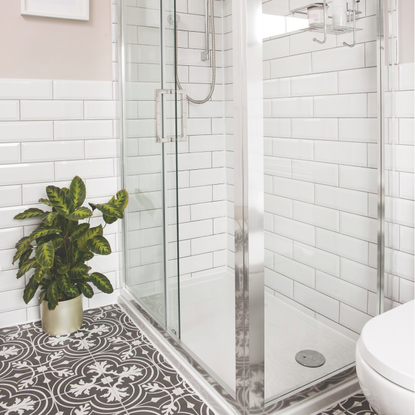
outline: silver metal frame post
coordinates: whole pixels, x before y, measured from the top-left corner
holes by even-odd
[[[214,0],[205,0],[205,49],[201,54],[201,60],[204,61],[209,60],[210,56],[209,50],[210,51],[209,45],[210,47],[209,36],[209,10],[210,10],[209,6],[209,2],[212,1],[216,1]],[[213,20],[214,16],[212,16]]]
[[[260,32],[262,13],[262,0],[233,0],[233,35],[235,40],[233,57],[234,103],[234,138],[235,244],[236,330],[235,337],[236,347],[237,399],[248,415],[253,408],[264,410],[264,241],[264,183],[263,132],[263,85],[262,62],[262,37]],[[244,349],[244,356],[238,356],[238,350]]]

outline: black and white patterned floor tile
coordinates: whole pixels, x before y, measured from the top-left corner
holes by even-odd
[[[369,403],[366,399],[363,393],[358,393],[358,394],[343,400],[335,405],[327,409],[318,415],[377,415],[371,407]]]
[[[43,332],[38,322],[0,330],[0,415],[119,415],[152,414],[171,415],[175,414],[192,415],[214,415],[213,411],[199,398],[186,382],[161,355],[121,309],[116,305],[84,311],[84,321],[81,329],[71,335],[55,337],[47,335]]]

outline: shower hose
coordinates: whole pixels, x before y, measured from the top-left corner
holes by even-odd
[[[212,80],[211,84],[210,91],[206,98],[202,100],[197,100],[190,97],[186,95],[187,100],[195,104],[203,104],[207,102],[212,96],[215,88],[216,80],[216,61],[215,38],[215,33],[214,10],[214,4],[215,0],[210,0],[210,17],[212,36]],[[177,87],[181,90],[183,90],[182,86],[180,82],[178,71],[178,28],[177,21],[175,26],[176,34],[176,55],[175,59],[176,63],[176,77]],[[207,29],[207,37],[209,35]]]

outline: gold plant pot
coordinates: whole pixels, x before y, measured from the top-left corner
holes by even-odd
[[[77,330],[81,327],[83,319],[83,311],[82,294],[77,297],[70,300],[59,302],[55,310],[48,310],[48,301],[43,301],[41,305],[42,327],[44,332],[51,335],[56,336],[69,334]]]

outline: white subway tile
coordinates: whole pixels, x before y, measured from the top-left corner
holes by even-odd
[[[89,140],[85,141],[85,157],[89,159],[92,158],[102,158],[115,157],[119,157],[120,154],[119,149],[119,141],[115,139],[110,139],[108,140]]]
[[[195,187],[183,189],[179,189],[179,197],[178,201],[180,206],[181,205],[198,204],[208,202],[212,202],[212,186],[204,186],[200,187]]]
[[[367,96],[367,108],[368,106],[367,116],[371,118],[376,118],[378,114],[377,103],[377,93],[368,93]]]
[[[401,303],[405,303],[414,299],[414,294],[415,290],[414,283],[410,281],[401,278],[400,283],[400,294],[399,298]]]
[[[20,185],[15,185],[17,186],[1,186],[0,189],[0,207],[3,207],[20,205],[22,201],[21,200],[21,194],[22,190]]]
[[[19,120],[20,114],[19,105],[19,101],[16,101],[10,100],[8,101],[0,101],[0,121],[6,121]]]
[[[350,119],[339,119],[339,139],[345,141],[353,141],[368,142],[377,143],[377,119],[365,118],[356,118]]]
[[[395,198],[386,197],[385,202],[386,205],[385,214],[386,221],[407,226],[414,227],[414,201],[410,200]]]
[[[291,81],[289,77],[285,79],[276,79],[268,80],[264,81],[263,89],[264,99],[271,98],[290,97],[290,85]]]
[[[4,312],[0,314],[0,326],[3,327],[7,327],[13,325],[22,324],[26,322],[26,310],[27,309],[23,308],[22,309]]]
[[[335,142],[325,141],[316,141],[314,144],[314,153],[316,161],[331,162],[331,163],[344,164],[354,166],[367,166],[367,148],[366,144],[356,143]]]
[[[25,282],[24,277],[23,277],[19,279],[16,278],[17,270],[13,269],[14,270],[10,270],[6,271],[2,270],[2,289],[3,291],[7,291],[17,289],[23,289],[25,284]],[[9,325],[7,324],[3,324],[2,326],[0,322],[1,327]]]
[[[351,259],[364,264],[368,264],[368,243],[357,239],[334,232],[318,228],[316,230],[316,246],[329,252],[331,252],[337,255]]]
[[[371,318],[371,316],[346,305],[347,304],[340,303],[340,323],[343,325],[360,334],[363,327]]]
[[[200,186],[218,184],[225,182],[225,168],[212,168],[207,170],[200,169],[202,170],[196,170],[190,171],[190,186]]]
[[[368,192],[375,193],[377,192],[377,169],[343,166],[339,166],[339,186],[341,187]]]
[[[308,307],[317,312],[331,319],[331,320],[338,321],[339,317],[339,302],[329,297],[303,285],[298,283],[294,282],[294,299],[304,306]]]
[[[369,43],[365,43],[365,57],[366,67],[372,67],[377,65],[377,53],[376,42],[367,42]]]
[[[34,141],[53,140],[53,122],[49,121],[43,122],[14,122],[0,123],[0,141],[6,142],[21,141]]]
[[[394,274],[398,276],[409,280],[414,281],[414,255],[403,252],[386,248],[385,251],[385,270]]]
[[[412,118],[402,118],[400,119],[399,120],[399,143],[402,144],[414,145],[414,138],[415,126],[414,119]]]
[[[46,181],[54,181],[54,163],[34,163],[32,164],[17,164],[0,166],[0,185],[34,183]]]
[[[345,258],[341,258],[340,275],[341,278],[361,287],[373,292],[377,292],[377,271],[376,269],[359,263]]]
[[[299,221],[308,223],[312,225],[328,229],[335,231],[339,231],[339,211],[332,209],[330,209],[307,203],[293,201],[293,218]]]
[[[315,244],[315,227],[310,225],[306,224],[287,218],[281,216],[275,215],[274,218],[274,232],[285,237],[308,244],[314,246]]]
[[[343,47],[315,52],[312,53],[312,62],[313,72],[327,72],[364,67],[365,53],[364,45],[362,44],[351,48],[347,47]]]
[[[292,124],[292,137],[297,138],[324,139],[328,139],[337,140],[338,136],[338,119],[319,119],[315,118],[301,119],[300,118],[295,120]]]
[[[117,101],[84,101],[85,113],[85,119],[113,119],[117,118],[117,105],[118,105]]]
[[[315,286],[315,270],[312,268],[286,257],[282,256],[278,254],[274,254],[274,269],[276,272],[308,286],[313,287]]]
[[[18,143],[11,143],[9,144],[0,144],[0,163],[2,164],[15,163],[19,163],[20,161],[20,144]]]
[[[278,253],[284,256],[292,258],[293,256],[293,242],[288,239],[270,232],[265,232],[265,248],[273,252]]]
[[[400,226],[400,231],[399,235],[400,239],[400,250],[401,250],[408,253],[414,254],[414,243],[415,239],[414,230],[415,229],[403,226]]]
[[[77,175],[84,179],[93,178],[106,177],[114,175],[114,168],[112,159],[104,159],[102,160],[91,160],[69,161],[63,161],[55,163],[56,176],[56,180],[70,180]]]
[[[368,202],[366,193],[332,187],[326,186],[316,185],[315,190],[316,204],[339,210],[365,215],[367,215],[368,209]]]
[[[50,161],[63,160],[84,159],[84,141],[62,141],[60,142],[48,142],[26,143],[22,143],[22,162],[31,162]]]
[[[77,119],[83,119],[83,101],[66,101],[50,100],[46,101],[33,100],[27,101],[23,100],[21,103],[22,120],[54,120]]]
[[[293,249],[293,258],[298,261],[311,267],[318,269],[335,276],[339,276],[340,261],[339,257],[328,252],[314,247],[302,244],[298,242],[294,242]]]
[[[274,157],[264,156],[264,169],[265,173],[274,176],[291,177],[291,168],[292,160],[285,158]]]
[[[400,64],[399,67],[399,89],[402,90],[413,90],[415,85],[414,78],[414,63],[406,63],[404,64]]]
[[[271,137],[291,137],[291,120],[287,118],[264,118],[264,136]]]
[[[195,255],[185,258],[181,258],[180,263],[180,269],[182,274],[192,273],[194,272],[211,269],[213,266],[213,253],[206,253],[208,254]]]
[[[272,100],[272,116],[275,117],[313,117],[313,97],[302,97],[300,98],[281,98]]]
[[[265,194],[264,202],[265,206],[264,205],[265,212],[269,212],[274,214],[288,217],[292,217],[292,200],[288,199],[284,197],[280,197],[275,195]]]
[[[368,299],[367,291],[355,285],[349,283],[338,278],[324,273],[320,271],[316,271],[316,288],[317,290],[353,307],[365,312],[367,311]]]
[[[278,59],[271,60],[271,78],[291,77],[299,75],[308,74],[312,74],[311,54],[304,54],[300,55],[292,56]]]
[[[191,254],[196,255],[204,253],[218,251],[216,250],[226,249],[226,234],[220,234],[204,237],[196,238],[191,240]]]
[[[338,182],[338,166],[333,164],[304,161],[294,160],[292,162],[292,175],[294,179],[309,181],[317,183],[327,184],[337,186]]]
[[[344,71],[339,71],[339,93],[348,93],[371,92],[377,92],[377,68],[365,68],[363,69],[359,69]]]
[[[193,136],[189,137],[189,141],[190,145],[189,149],[191,153],[201,152],[206,151],[224,151],[225,147],[224,137],[221,135],[209,135],[209,137],[203,136]]]
[[[377,238],[378,224],[376,220],[363,216],[357,215],[353,215],[348,213],[340,212],[340,232],[344,234],[368,241],[370,242],[377,243]]]
[[[268,40],[263,43],[263,58],[265,61],[267,60],[279,58],[290,55],[289,48],[289,37],[284,38]]]
[[[271,270],[265,267],[264,276],[265,282],[265,286],[270,288],[282,294],[291,298],[293,297],[293,288],[294,284],[292,279]]]
[[[367,117],[367,98],[366,94],[349,94],[347,95],[326,96],[314,97],[314,115],[317,117]]]
[[[295,77],[291,79],[291,92],[292,96],[313,96],[317,95],[338,94],[338,80],[336,71],[331,73],[317,74]]]
[[[332,48],[336,47],[336,38],[333,36],[328,36],[325,44],[320,44],[312,40],[316,37],[316,34],[312,32],[305,32],[289,36],[290,44],[290,54],[295,55],[304,53],[308,52],[312,52],[324,49]],[[301,6],[307,5],[305,1]],[[291,8],[296,8],[291,5]]]
[[[14,248],[16,243],[23,237],[23,227],[17,227],[19,228],[14,228],[4,229],[0,230],[0,248],[1,250],[6,249],[12,249]]]
[[[95,121],[88,121],[57,121],[54,123],[55,127],[55,139],[57,140],[78,139],[113,138],[113,125],[111,120]]]
[[[53,87],[54,99],[66,99],[89,100],[96,100],[100,99],[105,100],[112,100],[112,81],[79,81],[57,80],[53,80]]]
[[[16,79],[0,79],[0,99],[52,99],[52,81],[48,80],[38,80],[30,79],[26,80]]]
[[[307,183],[302,181],[283,178],[281,177],[273,177],[273,193],[276,195],[292,199],[301,200],[307,202],[314,203],[314,183]]]

